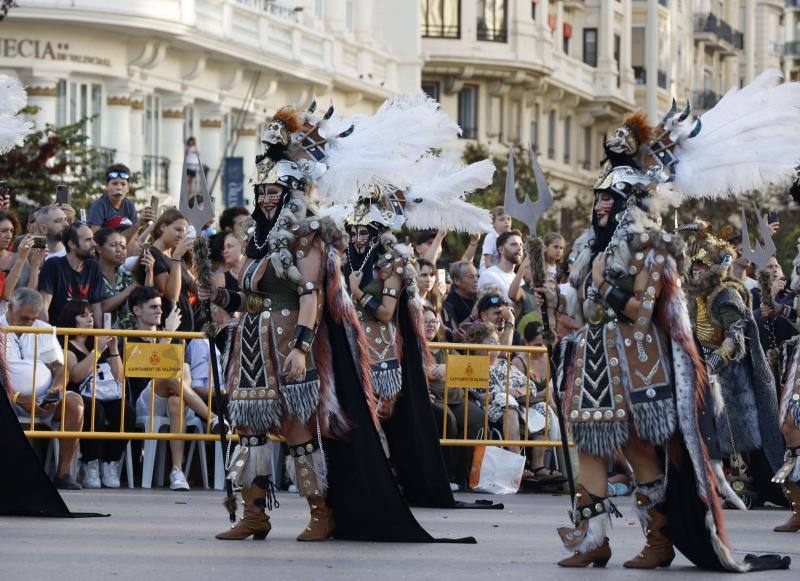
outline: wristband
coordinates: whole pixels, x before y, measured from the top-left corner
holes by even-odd
[[[381,301],[371,295],[365,295],[361,302],[362,308],[372,316],[375,317],[376,314],[381,305]]]
[[[109,353],[109,357],[118,357],[121,355],[118,353]]]
[[[605,301],[607,305],[619,313],[623,313],[626,306],[631,296],[630,294],[610,284],[609,287],[604,294]]]
[[[314,330],[303,325],[298,324],[295,328],[295,338],[290,344],[291,348],[300,350],[304,353],[309,353],[313,344],[314,336]]]

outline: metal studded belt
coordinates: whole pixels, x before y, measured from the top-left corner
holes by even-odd
[[[270,308],[272,301],[267,296],[259,293],[250,293],[247,298],[246,305],[247,310],[250,314],[255,315],[259,314],[264,308]]]

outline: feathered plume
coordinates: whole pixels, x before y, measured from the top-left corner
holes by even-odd
[[[741,89],[731,89],[716,106],[700,117],[701,127],[688,120],[675,126],[670,137],[676,144],[674,152],[678,160],[670,187],[682,198],[714,198],[739,194],[760,189],[773,184],[787,184],[792,181],[800,155],[800,82],[781,83],[781,72],[773,68],[762,73],[749,85]],[[692,126],[700,132],[693,136]]]
[[[338,123],[331,122],[325,132],[329,140],[326,149],[328,170],[318,183],[318,190],[321,201],[325,204],[347,203],[360,196],[370,195],[376,187],[385,193],[406,189],[410,184],[410,167],[429,150],[455,138],[461,130],[440,108],[438,103],[420,92],[390,97],[373,116],[358,116],[342,120]],[[352,126],[352,134],[339,139],[329,137]]]
[[[17,117],[17,113],[26,106],[27,98],[25,90],[17,78],[6,75],[0,75],[0,155],[4,154],[17,146],[21,146],[25,137],[32,132],[33,127],[31,122]]]
[[[476,233],[486,232],[490,226],[491,219],[488,211],[465,201],[465,196],[473,191],[491,184],[495,168],[493,162],[488,159],[466,165],[456,159],[429,154],[419,160],[414,166],[413,184],[405,194],[406,203],[405,208],[406,224],[411,228],[420,230],[433,229],[443,229]]]

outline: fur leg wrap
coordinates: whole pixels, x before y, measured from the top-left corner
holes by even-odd
[[[786,450],[784,458],[784,463],[776,473],[771,482],[782,484],[787,482],[800,483],[800,447],[791,447]]]
[[[611,457],[629,438],[629,424],[624,421],[587,421],[583,422],[572,422],[571,427],[575,446],[580,450],[597,457]]]
[[[638,484],[633,492],[649,499],[644,503],[637,501],[636,505],[636,509],[643,531],[647,531],[650,525],[651,517],[650,510],[663,502],[666,491],[664,474],[653,481],[648,483]]]
[[[325,496],[328,487],[327,476],[327,468],[323,454],[316,441],[312,440],[308,442],[289,445],[290,456],[287,460],[286,467],[289,478],[296,484],[299,494],[304,497],[317,496]]]
[[[271,448],[267,434],[253,436],[240,436],[240,440],[235,449],[230,461],[228,477],[234,485],[243,487],[250,486],[258,477],[270,474]]]
[[[608,498],[591,495],[583,486],[578,485],[576,497],[576,505],[575,510],[570,512],[570,516],[574,524],[574,528],[564,527],[557,529],[565,547],[569,550],[580,553],[587,553],[601,546],[605,543],[611,523],[611,515],[621,516],[617,508]]]
[[[637,431],[641,438],[655,445],[661,445],[667,442],[677,428],[677,410],[672,397],[661,400],[632,404],[633,420]]]

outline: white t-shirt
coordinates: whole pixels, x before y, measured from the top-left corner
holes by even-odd
[[[480,275],[478,285],[478,294],[485,285],[495,285],[501,288],[504,298],[508,299],[508,292],[511,284],[516,276],[512,269],[512,271],[508,273],[502,270],[496,265],[488,268]]]
[[[744,285],[747,290],[752,292],[752,290],[759,287],[758,283],[755,279],[748,277],[747,276],[743,282]]]
[[[485,235],[485,236],[482,248],[482,253],[480,263],[479,273],[483,273],[486,269],[484,255],[491,255],[492,257],[493,265],[496,265],[499,260],[499,254],[496,248],[496,243],[498,236],[496,230],[492,230]]]
[[[36,364],[36,381],[35,392],[38,398],[44,397],[52,382],[53,376],[47,365],[54,363],[63,363],[63,349],[59,344],[54,333],[38,335],[38,351],[35,346],[35,339],[36,335],[28,333],[19,334],[8,333],[6,355],[10,382],[12,389],[25,395],[31,395],[33,391],[33,378],[34,360]],[[48,324],[36,319],[31,327],[54,329]],[[0,318],[0,324],[8,326],[9,324],[5,315]],[[36,361],[34,358],[35,350],[37,355]]]

